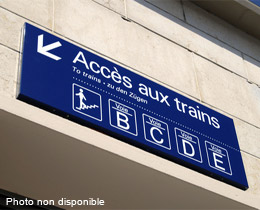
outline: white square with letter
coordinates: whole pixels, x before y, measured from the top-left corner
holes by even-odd
[[[199,139],[198,137],[183,130],[178,128],[175,128],[175,133],[177,148],[179,154],[195,161],[202,163],[202,158],[200,146]]]
[[[130,107],[111,99],[109,99],[109,116],[110,124],[111,126],[116,128],[133,135],[136,136],[138,135],[137,129],[136,112],[133,108]]]
[[[205,141],[206,150],[207,154],[208,162],[210,167],[227,174],[232,175],[232,171],[230,163],[229,156],[227,150],[217,145],[207,141]]]
[[[143,122],[145,138],[148,141],[159,146],[169,150],[171,149],[170,138],[169,133],[168,124],[157,119],[148,115],[144,114],[143,115]]]

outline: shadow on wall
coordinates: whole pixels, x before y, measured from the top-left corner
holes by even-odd
[[[173,6],[168,8],[161,8],[157,6],[157,2],[152,0],[135,0],[135,2],[140,4],[145,7],[151,10],[173,22],[198,35],[219,46],[240,57],[242,57],[242,53],[231,46],[230,45],[223,42],[195,27],[190,25],[183,20],[182,21],[184,15],[182,12],[183,12],[183,8],[181,6],[181,1],[177,0],[172,0],[175,1],[175,2]],[[190,46],[193,44],[189,44],[189,40],[193,39],[192,37],[188,40],[177,43],[176,39],[178,40],[182,39],[180,37],[174,38],[169,37],[172,35],[163,35],[167,38],[170,39],[185,48],[192,51],[197,52],[198,50],[194,47]],[[247,56],[246,55],[243,59],[248,62],[252,64],[257,68],[260,68],[260,60],[257,61],[257,59]],[[170,9],[175,9],[176,14],[170,14],[169,10],[172,10]],[[214,61],[214,57],[210,59]],[[205,43],[200,43],[201,46]],[[181,9],[181,13],[179,12],[180,10]],[[177,13],[178,8],[179,10]]]

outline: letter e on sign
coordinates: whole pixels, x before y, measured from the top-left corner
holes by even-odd
[[[205,141],[206,151],[207,153],[208,163],[210,167],[227,174],[232,175],[232,172],[229,157],[227,150],[217,145],[207,141]]]

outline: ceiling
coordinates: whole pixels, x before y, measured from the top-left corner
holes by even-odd
[[[246,0],[190,0],[202,8],[208,11],[225,20],[231,24],[251,35],[258,39],[260,39],[260,7]]]

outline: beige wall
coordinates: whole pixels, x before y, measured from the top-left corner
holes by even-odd
[[[88,49],[93,50],[110,59],[140,74],[149,75],[149,78],[208,106],[234,119],[250,189],[244,192],[221,183],[222,189],[212,186],[213,181],[217,186],[218,182],[209,180],[207,185],[203,180],[194,182],[189,176],[181,179],[256,208],[260,208],[260,78],[260,41],[201,9],[188,1],[168,0],[159,1],[153,0],[144,1],[136,0],[13,0],[0,0],[0,108],[11,112],[15,109],[8,110],[7,103],[20,104],[15,98],[21,29],[25,21]],[[32,116],[18,111],[20,116],[33,121]],[[51,129],[58,130],[54,125],[48,124]],[[163,172],[161,167],[149,166]],[[179,176],[170,170],[169,175],[174,176]],[[135,161],[142,161],[131,157],[126,157]],[[34,108],[28,107],[28,112]],[[123,20],[123,16],[130,21]],[[107,150],[113,152],[112,147]],[[205,177],[199,173],[198,177]],[[71,130],[70,135],[75,135]],[[102,144],[97,145],[102,149]],[[50,114],[46,114],[47,119]]]

